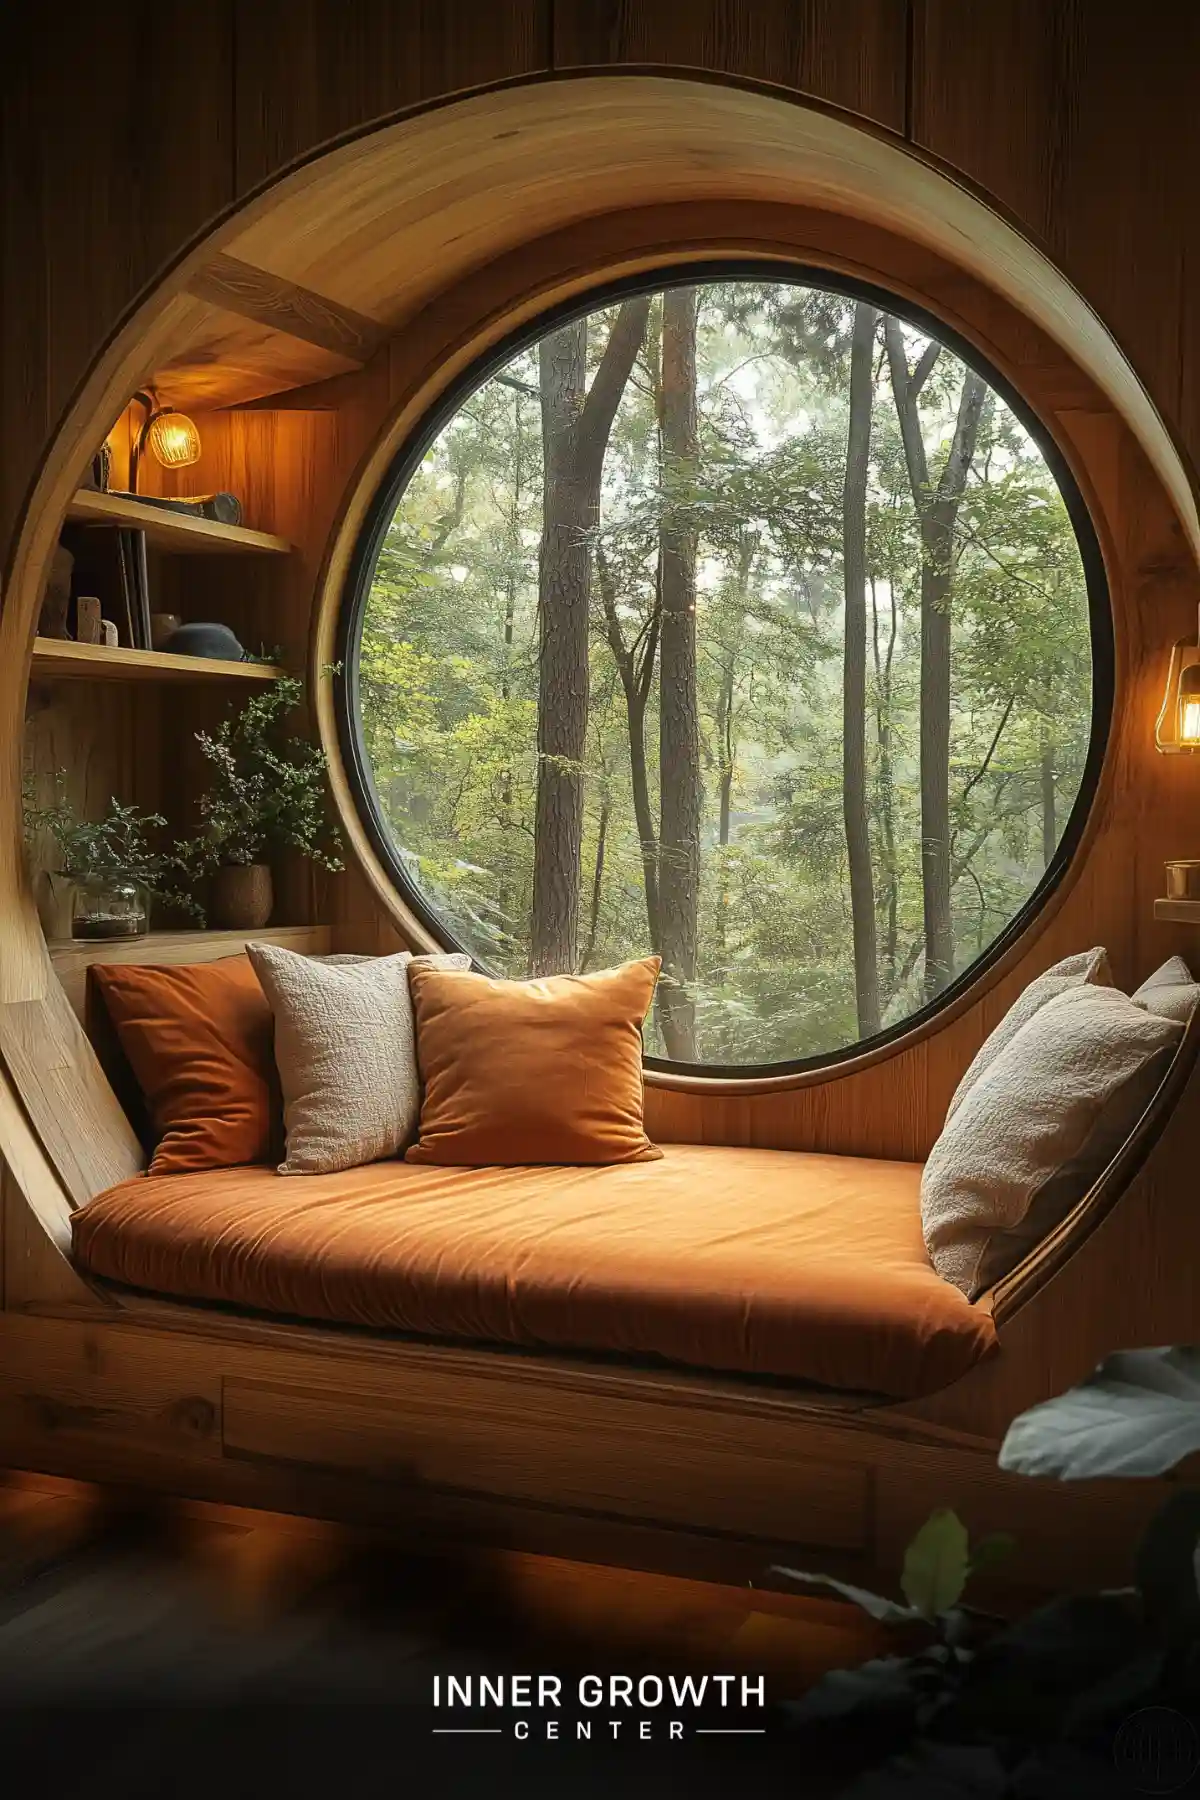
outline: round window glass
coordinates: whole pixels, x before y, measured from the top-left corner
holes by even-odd
[[[484,970],[511,977],[594,970],[656,952],[663,974],[644,1038],[650,1060],[708,1071],[755,1072],[834,1058],[902,1027],[960,987],[1021,923],[1067,862],[1098,762],[1107,715],[1108,614],[1093,534],[1076,490],[1020,402],[944,331],[875,291],[830,286],[826,276],[722,272],[596,298],[589,310],[544,323],[459,387],[397,463],[364,542],[344,624],[343,721],[368,825],[411,905]]]

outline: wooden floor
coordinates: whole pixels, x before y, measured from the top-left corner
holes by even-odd
[[[885,1639],[863,1614],[837,1601],[707,1583],[516,1553],[492,1552],[453,1566],[423,1557],[420,1546],[321,1522],[193,1502],[125,1509],[122,1496],[74,1481],[10,1471],[0,1474],[0,1587],[22,1581],[23,1572],[52,1560],[68,1567],[113,1541],[114,1533],[138,1549],[150,1542],[163,1567],[197,1579],[210,1605],[226,1620],[263,1628],[318,1608],[322,1616],[354,1619],[370,1608],[390,1570],[395,1622],[417,1627],[448,1653],[464,1655],[500,1640],[511,1653],[519,1646],[545,1668],[579,1657],[597,1668],[705,1670],[767,1674],[773,1700],[796,1696],[828,1669],[853,1665],[878,1652]],[[395,1572],[402,1572],[403,1594],[396,1598]]]

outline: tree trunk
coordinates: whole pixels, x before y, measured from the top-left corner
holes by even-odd
[[[873,393],[873,353],[878,310],[861,300],[855,306],[851,356],[848,434],[843,499],[844,635],[843,714],[843,811],[849,871],[858,1031],[861,1039],[875,1035],[880,1029],[880,1000],[876,937],[875,898],[867,799],[866,752],[866,506]]]
[[[592,884],[588,941],[579,962],[579,973],[586,972],[596,945],[603,886],[607,833],[611,809],[611,801],[607,794],[602,803],[598,825]]]
[[[1040,773],[1042,824],[1042,850],[1044,867],[1048,867],[1055,855],[1058,843],[1055,746],[1043,723],[1041,734],[1040,757]]]
[[[898,629],[898,612],[895,571],[889,570],[890,622],[886,652],[881,653],[876,587],[873,576],[871,582],[874,656],[876,679],[877,799],[886,887],[884,953],[889,998],[895,993],[897,972],[899,887],[895,834],[895,785],[892,745],[892,672]]]
[[[654,609],[639,644],[631,648],[624,641],[617,609],[615,588],[601,547],[597,549],[597,570],[608,640],[616,662],[625,698],[632,795],[641,854],[649,938],[652,951],[661,955],[658,892],[658,841],[651,805],[645,743],[645,713],[656,662],[662,598],[657,594]]]
[[[972,370],[965,375],[950,452],[936,488],[931,487],[917,403],[920,390],[936,362],[940,347],[930,342],[913,372],[909,370],[899,322],[890,316],[884,322],[892,385],[921,540],[921,722],[920,745],[921,832],[925,957],[924,996],[932,1000],[954,974],[949,784],[951,657],[951,592],[953,576],[953,531],[974,452],[987,388]]]
[[[544,337],[539,346],[544,458],[543,525],[539,566],[539,669],[538,752],[530,971],[533,976],[571,971],[576,960],[583,814],[583,765],[588,715],[589,673],[589,531],[593,522],[590,487],[580,468],[576,434],[585,391],[587,327],[581,318]]]
[[[623,303],[611,330],[604,354],[585,400],[587,321],[575,321],[544,337],[539,346],[544,465],[542,534],[539,567],[539,674],[538,763],[529,972],[535,976],[573,970],[577,948],[583,815],[583,776],[588,716],[590,572],[592,544],[598,517],[603,460],[615,414],[644,335],[650,300],[645,297]]]
[[[670,289],[663,296],[661,427],[664,503],[661,523],[662,613],[660,651],[660,780],[659,903],[663,964],[659,995],[659,1017],[668,1056],[674,1061],[695,1062],[697,1053],[693,988],[697,970],[700,867],[701,782],[695,603],[697,535],[691,496],[698,452],[696,410],[696,289]]]

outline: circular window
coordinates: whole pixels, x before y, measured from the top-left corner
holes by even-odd
[[[664,969],[645,1039],[650,1065],[736,1076],[829,1062],[906,1028],[972,979],[1024,923],[1069,861],[1103,751],[1111,688],[1111,630],[1096,541],[1074,483],[1018,398],[945,328],[888,295],[815,271],[724,265],[608,289],[511,340],[448,395],[393,467],[360,546],[342,625],[341,724],[366,823],[405,897],[441,940],[504,976],[592,970],[657,951]]]

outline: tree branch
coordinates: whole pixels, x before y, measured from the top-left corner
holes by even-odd
[[[890,315],[884,315],[884,339],[887,350],[890,374],[912,497],[919,520],[923,520],[930,503],[928,464],[915,402],[909,393],[911,381],[899,320]]]
[[[498,383],[535,399],[541,399],[541,391],[539,387],[506,374],[500,373],[491,378]]]
[[[583,406],[576,429],[581,459],[586,460],[603,453],[619,403],[644,339],[652,296],[645,295],[624,302],[610,331],[607,344]]]
[[[935,340],[930,340],[914,368],[907,386],[907,396],[911,402],[915,402],[932,371],[941,353],[942,345]]]

